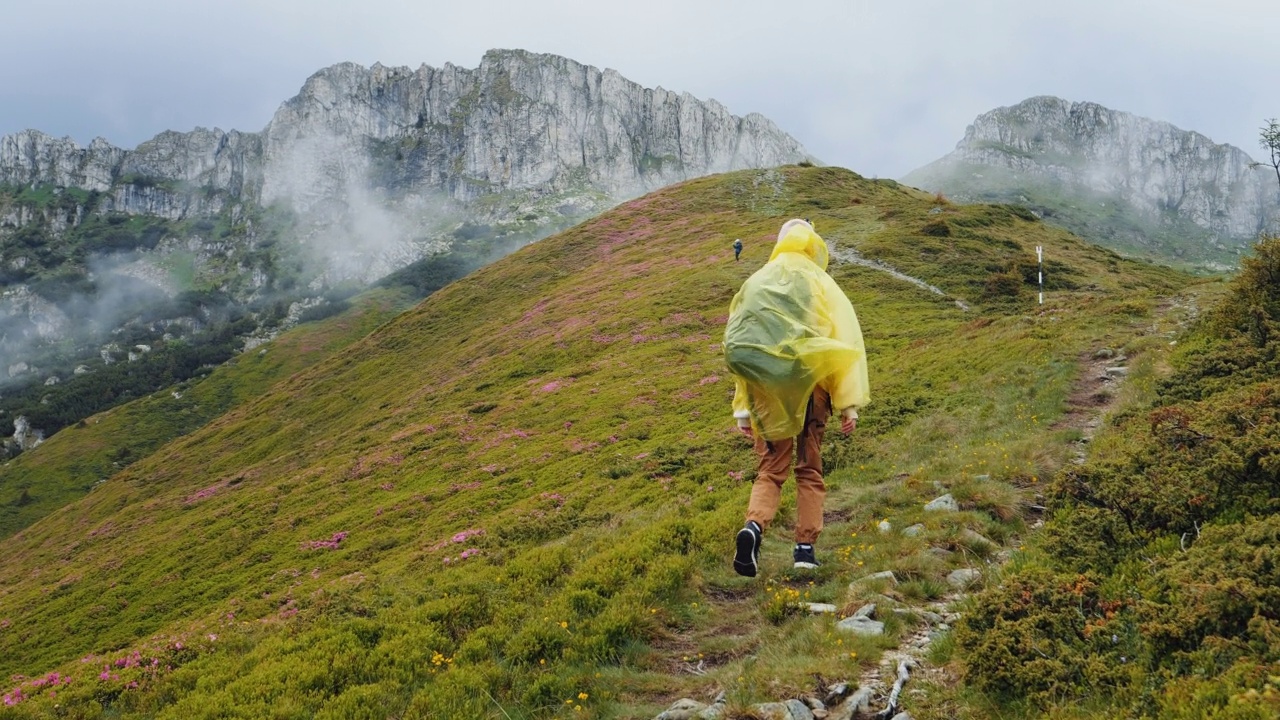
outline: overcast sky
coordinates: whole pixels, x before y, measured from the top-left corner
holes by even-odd
[[[215,3],[184,0],[0,0],[5,29],[0,45],[0,135],[31,127],[86,143],[97,135],[129,148],[165,129],[188,130],[196,126],[260,130],[312,72],[336,62],[475,67],[487,48],[516,48],[563,55],[589,65],[614,69],[633,81],[719,100],[735,113],[762,112],[823,160],[870,176],[897,177],[950,151],[976,114],[1039,94],[1092,101],[1201,132],[1259,158],[1258,129],[1264,118],[1280,116],[1280,45],[1271,38],[1280,22],[1279,0],[723,0],[655,0],[609,3],[598,0],[224,0]]]

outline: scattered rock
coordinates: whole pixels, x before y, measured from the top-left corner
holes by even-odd
[[[977,532],[966,527],[959,535],[958,540],[960,544],[971,549],[978,550],[990,548],[996,546],[996,543]]]
[[[815,711],[815,717],[817,717],[816,712],[820,710],[826,714],[826,705],[820,700],[813,697],[807,697],[803,699],[811,710]]]
[[[981,576],[981,571],[974,568],[962,568],[953,571],[947,575],[947,579],[948,584],[957,589],[964,589],[978,580]]]
[[[1109,359],[1115,357],[1116,353],[1114,349],[1107,347],[1097,349],[1093,354],[1093,359]]]
[[[904,711],[893,716],[890,720],[913,720],[913,718],[909,712]]]
[[[695,720],[699,713],[709,707],[703,703],[691,699],[685,698],[676,701],[666,710],[655,717],[654,720]]]
[[[847,683],[841,682],[830,687],[827,695],[824,701],[824,705],[829,706],[834,705],[844,699],[849,693],[851,689]]]
[[[809,612],[815,614],[832,614],[836,612],[838,608],[834,604],[820,603],[811,603],[806,604]]]
[[[931,547],[926,551],[929,553],[944,560],[949,558],[954,554],[950,550],[938,547]]]
[[[924,506],[924,510],[929,511],[944,511],[951,512],[958,511],[959,507],[957,502],[949,492],[931,501]]]
[[[1105,372],[1108,376],[1115,377],[1119,377],[1127,375],[1129,371],[1129,368],[1122,366],[1113,366],[1105,368]]]
[[[757,716],[765,720],[800,720],[792,715],[790,707],[785,703],[774,702],[760,704],[754,707]],[[805,707],[805,717],[812,719],[812,714]]]
[[[892,526],[890,522],[886,520],[882,520],[877,526],[880,533],[884,534],[892,532]]]
[[[910,537],[914,537],[918,536],[926,529],[924,525],[918,523],[908,527],[903,530],[903,535]]]
[[[918,617],[931,624],[936,625],[943,623],[943,617],[936,613],[930,611],[913,608],[895,608],[892,613],[899,615]]]
[[[870,619],[874,617],[877,607],[875,603],[868,603],[857,610],[852,617]]]
[[[814,714],[806,704],[800,700],[794,699],[789,699],[784,704],[789,711],[792,720],[815,720]]]
[[[853,616],[837,622],[836,629],[862,636],[876,636],[883,635],[884,631],[884,623],[864,617]]]
[[[973,480],[978,481],[986,481],[990,480],[990,475],[988,474],[973,475]]]
[[[887,582],[890,587],[897,587],[898,581],[892,571],[882,571],[865,576],[856,580],[850,584],[850,588],[853,589],[860,585],[879,582]]]
[[[722,691],[716,698],[712,705],[708,706],[695,716],[696,720],[722,720],[726,714],[726,694]]]
[[[73,372],[74,375],[81,375],[91,372],[87,365],[82,364],[76,367]]]
[[[875,691],[873,687],[859,687],[856,692],[841,704],[833,708],[828,720],[849,720],[856,714],[864,713],[869,710],[871,701]]]

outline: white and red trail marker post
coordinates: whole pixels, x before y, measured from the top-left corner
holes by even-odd
[[[1039,296],[1039,304],[1043,304],[1043,250],[1042,246],[1036,245],[1036,251],[1039,265],[1038,272]]]

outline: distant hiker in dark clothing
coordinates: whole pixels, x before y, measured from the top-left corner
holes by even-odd
[[[736,239],[733,245],[735,256],[735,261],[738,261],[740,254],[742,250],[743,246],[741,239]]]
[[[807,221],[792,219],[783,225],[769,262],[749,278],[732,301],[724,341],[726,363],[736,382],[733,409],[739,431],[753,437],[759,466],[747,510],[745,527],[737,534],[734,568],[740,575],[756,576],[762,534],[777,513],[783,485],[796,458],[797,520],[793,558],[796,568],[817,568],[813,545],[822,529],[825,489],[820,452],[826,421],[833,411],[841,415],[841,430],[847,434],[856,428],[857,409],[869,402],[866,355],[858,320],[850,301],[827,272],[828,246]]]

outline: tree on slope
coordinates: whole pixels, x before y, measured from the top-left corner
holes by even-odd
[[[1263,149],[1269,152],[1269,161],[1265,163],[1257,163],[1256,166],[1269,165],[1276,171],[1278,184],[1280,181],[1280,122],[1275,117],[1266,121],[1266,125],[1261,128],[1260,135],[1260,143]]]

